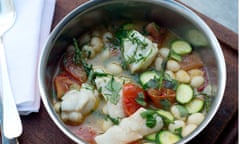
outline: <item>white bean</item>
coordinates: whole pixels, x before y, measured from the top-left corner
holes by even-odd
[[[93,65],[93,70],[94,72],[105,73],[105,70],[103,66],[95,65]]]
[[[186,127],[185,126],[185,122],[182,120],[175,120],[174,122],[169,124],[168,128],[171,132],[175,133],[177,129],[182,128]]]
[[[163,58],[167,58],[170,50],[168,49],[170,48],[161,48],[160,50],[159,48],[159,53]]]
[[[82,118],[82,114],[78,112],[72,112],[70,113],[69,114],[69,120],[70,120],[74,122],[81,122]]]
[[[185,83],[189,83],[191,79],[188,73],[184,70],[180,70],[175,73],[176,77],[176,81],[177,80],[180,82]]]
[[[193,124],[198,125],[203,121],[205,117],[204,114],[200,113],[193,113],[195,114],[191,114],[188,118],[187,123],[189,124]]]
[[[90,44],[96,53],[97,53],[101,51],[104,45],[101,38],[97,37],[93,37],[91,40]]]
[[[163,59],[161,57],[157,57],[155,60],[155,61],[154,65],[156,70],[160,71],[162,67],[162,65]]]
[[[193,86],[195,88],[197,88],[201,86],[204,82],[205,81],[203,76],[196,76],[192,77],[192,78],[190,83],[192,87]]]
[[[102,37],[102,38],[104,42],[109,42],[109,38],[110,40],[113,36],[111,32],[105,32]]]
[[[121,65],[119,63],[115,62],[110,62],[112,63],[107,64],[106,68],[107,70],[108,71],[113,74],[118,74],[122,73],[123,70],[122,69]]]
[[[165,73],[167,73],[172,79],[176,79],[175,73],[169,70],[166,70]]]
[[[167,63],[167,69],[172,71],[175,72],[179,70],[180,68],[180,66],[178,62],[174,60],[169,60]]]
[[[84,45],[82,49],[85,55],[90,58],[94,58],[96,55],[95,51],[94,50],[91,46],[87,45]]]
[[[185,137],[193,132],[197,127],[197,125],[193,124],[189,124],[185,126],[182,130],[182,136]]]
[[[203,76],[204,74],[202,70],[198,69],[192,69],[188,71],[188,72],[191,77],[198,76]]]

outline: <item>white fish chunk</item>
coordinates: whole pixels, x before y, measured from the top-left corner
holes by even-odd
[[[142,137],[140,134],[136,133],[129,133],[125,131],[125,130],[120,127],[115,125],[116,126],[114,126],[109,129],[102,135],[96,136],[95,139],[96,143],[99,144],[126,144],[132,141],[135,141],[137,139],[141,139]]]
[[[113,118],[121,118],[125,117],[125,115],[122,104],[122,87],[124,83],[128,81],[127,79],[121,78],[114,76],[103,76],[101,77],[96,77],[95,81],[97,89],[100,91],[104,98],[106,102],[106,104],[103,108],[103,112],[106,114],[108,114]],[[117,94],[113,95],[115,94],[112,93],[117,91],[113,91],[108,88],[109,87],[109,83],[111,82],[114,81],[114,83],[117,83],[119,89],[116,89],[118,90]]]
[[[61,118],[64,120],[62,121],[73,123],[80,123],[82,120],[83,115],[85,115],[95,108],[98,100],[98,91],[96,90],[91,86],[87,84],[82,84],[82,86],[79,91],[77,90],[71,90],[66,93],[65,94],[62,98],[62,100],[60,103],[61,111]]]
[[[135,30],[133,30],[129,32],[127,38],[123,38],[123,54],[124,58],[130,69],[131,73],[134,73],[138,71],[146,69],[153,61],[156,56],[158,52],[158,48],[156,43],[154,43],[150,40],[142,35],[142,34]]]
[[[120,90],[119,95],[119,100],[117,104],[113,104],[110,102],[108,100],[106,104],[103,108],[103,112],[106,114],[110,114],[108,115],[111,116],[113,118],[121,118],[125,117],[125,114],[123,109],[122,98],[122,90]]]
[[[155,127],[151,128],[147,127],[146,124],[146,119],[144,118],[142,118],[141,113],[147,110],[143,108],[139,108],[134,114],[129,117],[125,118],[123,118],[119,125],[116,125],[110,128],[103,134],[99,135],[95,137],[95,140],[97,144],[127,144],[134,141],[138,140],[149,134],[159,131],[163,126],[163,122],[161,118],[162,117],[156,117],[156,119],[157,123],[156,123]]]

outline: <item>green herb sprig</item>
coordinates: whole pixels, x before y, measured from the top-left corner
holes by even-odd
[[[105,99],[108,100],[113,104],[117,104],[119,100],[120,96],[119,93],[121,89],[121,84],[115,80],[113,76],[112,76],[110,81],[107,83],[106,88],[108,90],[112,93],[110,94],[103,94],[105,95]]]
[[[151,128],[155,127],[157,122],[156,117],[157,119],[157,115],[156,111],[152,110],[147,110],[145,111],[140,114],[142,118],[145,118],[146,119],[146,123],[145,123],[147,127]]]
[[[77,41],[76,38],[73,38],[74,49],[75,51],[73,58],[74,63],[77,65],[83,64],[82,65],[84,69],[87,74],[88,75],[89,75],[92,69],[92,65],[90,65],[88,64],[83,56],[83,55],[80,49]]]

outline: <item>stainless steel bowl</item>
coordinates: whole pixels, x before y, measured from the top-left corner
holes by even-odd
[[[38,81],[42,100],[50,116],[55,123],[69,138],[78,143],[84,144],[84,142],[67,129],[54,110],[52,102],[54,98],[52,95],[53,90],[52,87],[52,79],[54,74],[54,70],[60,58],[66,49],[66,46],[71,42],[73,37],[79,36],[90,28],[100,24],[109,22],[125,18],[129,19],[148,20],[153,21],[161,25],[166,27],[189,42],[196,47],[197,50],[207,67],[209,73],[210,81],[214,88],[211,93],[214,97],[211,108],[202,124],[191,134],[187,137],[181,140],[179,143],[185,143],[189,141],[202,131],[212,119],[218,109],[223,97],[226,81],[226,70],[224,58],[221,48],[215,36],[203,20],[190,10],[174,1],[160,0],[94,0],[96,1],[91,1],[79,6],[66,16],[62,20],[53,30],[47,42],[43,48],[40,58],[38,69]]]

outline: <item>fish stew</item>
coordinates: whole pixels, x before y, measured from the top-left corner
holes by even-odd
[[[206,68],[192,45],[179,37],[166,28],[160,26],[153,22],[118,22],[105,26],[100,26],[85,33],[80,36],[73,39],[72,43],[68,46],[57,67],[53,83],[53,87],[56,97],[54,104],[55,109],[59,116],[71,131],[81,139],[87,143],[96,144],[128,144],[165,143],[176,143],[193,132],[204,119],[211,103],[210,94],[211,87],[209,82]]]

